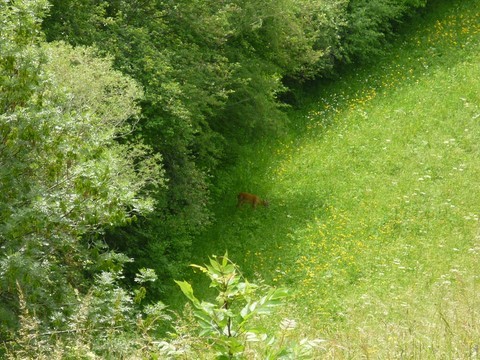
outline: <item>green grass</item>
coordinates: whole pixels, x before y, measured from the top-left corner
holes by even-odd
[[[273,140],[245,150],[237,167],[226,170],[219,178],[215,207],[216,221],[194,244],[194,262],[203,264],[209,255],[228,253],[250,279],[259,276],[269,284],[289,287],[293,293],[286,316],[296,318],[302,323],[297,332],[328,340],[319,358],[403,358],[426,359],[477,358],[480,354],[480,266],[480,9],[477,1],[465,0],[432,5],[427,15],[414,21],[405,36],[395,42],[387,55],[372,66],[352,69],[334,83],[311,90],[302,110],[291,111],[292,131],[281,140]],[[270,208],[236,209],[236,194],[241,191],[253,192],[270,200]]]

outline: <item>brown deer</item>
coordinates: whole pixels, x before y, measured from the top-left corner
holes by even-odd
[[[237,206],[238,207],[246,203],[250,203],[254,209],[260,204],[266,207],[270,206],[269,205],[268,201],[264,200],[257,196],[256,195],[244,192],[242,192],[238,194],[237,199],[238,199]]]

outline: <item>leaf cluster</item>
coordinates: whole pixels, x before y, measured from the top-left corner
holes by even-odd
[[[192,265],[210,278],[210,287],[214,288],[217,294],[214,303],[198,299],[194,294],[192,286],[187,281],[176,281],[184,295],[188,298],[193,306],[193,313],[199,328],[198,336],[208,342],[208,347],[201,347],[201,343],[197,343],[204,358],[209,358],[208,354],[215,354],[215,359],[243,359],[255,354],[263,354],[268,359],[310,358],[312,349],[319,347],[320,340],[310,341],[304,339],[298,343],[290,343],[286,341],[285,332],[295,329],[295,321],[286,319],[281,324],[281,334],[278,338],[269,330],[261,326],[259,319],[273,314],[275,309],[282,306],[285,299],[288,295],[288,291],[283,288],[270,288],[252,283],[243,278],[237,266],[229,260],[226,253],[224,257],[210,259],[210,263],[204,266]],[[165,342],[162,349],[167,353],[173,354],[175,348],[174,343]],[[177,349],[182,349],[181,345],[177,344]]]
[[[166,310],[166,306],[160,302],[143,306],[144,292],[142,285],[146,281],[152,281],[154,277],[151,269],[142,269],[138,275],[137,280],[140,286],[131,291],[126,291],[121,285],[122,275],[121,271],[103,271],[96,276],[89,291],[85,294],[76,293],[74,308],[70,315],[59,310],[51,315],[53,327],[45,328],[40,318],[29,310],[29,306],[21,286],[17,286],[20,302],[20,314],[19,329],[16,337],[5,343],[6,359],[95,359],[116,358],[120,359],[137,358],[154,354],[155,345],[154,340],[160,326],[172,320],[171,314]]]

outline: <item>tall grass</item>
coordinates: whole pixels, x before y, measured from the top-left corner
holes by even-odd
[[[226,170],[219,180],[215,203],[216,223],[195,242],[195,262],[203,263],[207,256],[228,250],[230,258],[243,268],[248,278],[259,274],[266,282],[290,287],[294,293],[286,316],[299,318],[303,325],[301,331],[326,339],[328,344],[318,357],[328,358],[404,358],[425,359],[478,358],[480,349],[480,296],[479,291],[480,227],[480,9],[476,0],[465,0],[433,5],[390,50],[388,55],[369,67],[352,69],[333,84],[313,90],[304,109],[291,112],[292,131],[281,140],[265,140],[261,145],[245,150],[237,167]],[[270,208],[235,208],[235,195],[241,191],[253,192],[268,199]]]

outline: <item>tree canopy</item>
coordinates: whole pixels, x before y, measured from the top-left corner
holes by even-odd
[[[108,227],[127,223],[135,216],[154,210],[154,200],[149,194],[153,189],[162,187],[164,180],[160,156],[140,142],[135,143],[125,140],[132,132],[132,121],[139,116],[138,100],[142,97],[141,89],[134,80],[113,69],[111,59],[99,57],[93,48],[73,47],[64,43],[47,43],[42,40],[39,17],[46,8],[46,2],[25,1],[2,5],[0,12],[4,25],[0,45],[1,96],[0,133],[0,241],[2,252],[0,260],[1,312],[10,315],[18,306],[17,287],[21,288],[27,303],[46,316],[71,301],[75,290],[86,286],[85,279],[82,275],[101,266],[94,256],[98,234]]]

